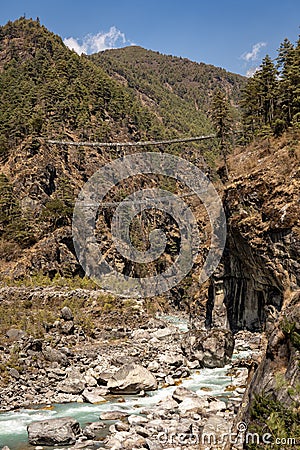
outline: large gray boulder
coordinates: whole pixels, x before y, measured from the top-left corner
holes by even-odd
[[[179,403],[186,399],[187,398],[192,398],[190,397],[197,398],[198,398],[198,396],[195,392],[188,389],[182,386],[180,386],[176,388],[171,397]]]
[[[216,328],[208,331],[206,330],[194,330],[186,334],[181,343],[182,351],[189,360],[198,360],[202,367],[212,368],[223,367],[231,360],[234,347],[234,340],[232,332],[228,330]]]
[[[85,388],[85,382],[82,376],[79,372],[74,371],[70,373],[68,377],[59,383],[58,382],[57,389],[60,393],[61,392],[69,394],[81,394]]]
[[[142,366],[134,363],[124,365],[115,373],[114,373],[108,381],[107,386],[111,393],[136,394],[143,390],[143,391],[156,390],[157,388],[157,381],[150,371]]]
[[[163,340],[170,337],[175,335],[178,334],[178,330],[174,327],[167,327],[160,329],[152,333],[151,332],[151,337],[159,340]]]
[[[23,330],[12,328],[13,329],[9,329],[6,333],[7,338],[11,341],[17,341],[21,339],[26,336],[26,334]]]
[[[179,367],[186,363],[186,361],[185,357],[181,354],[174,352],[166,352],[162,354],[161,354],[159,358],[160,363],[165,365]]]
[[[128,413],[124,412],[126,411],[115,410],[113,411],[105,411],[100,414],[100,419],[103,420],[111,420],[109,421],[123,419],[126,417],[128,417]]]
[[[42,352],[45,359],[50,362],[56,362],[60,365],[64,367],[68,366],[70,363],[67,356],[63,353],[60,351],[49,346],[48,346],[44,348]]]
[[[186,397],[178,406],[179,414],[184,417],[186,417],[192,414],[193,413],[199,413],[204,414],[208,405],[207,399],[196,396],[196,397],[189,396],[191,397]]]
[[[83,391],[82,395],[86,401],[93,404],[102,403],[106,402],[107,400],[103,397],[103,393],[107,390],[104,388],[100,387],[98,388],[91,388],[89,389],[87,388]]]
[[[69,417],[62,418],[52,419],[42,421],[38,421],[31,423],[27,428],[29,444],[34,445],[47,445],[49,446],[74,444],[76,441],[76,437],[80,435],[81,431],[79,423],[76,419]]]

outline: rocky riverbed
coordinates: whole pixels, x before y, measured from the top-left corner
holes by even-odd
[[[201,437],[216,431],[220,434],[228,433],[233,423],[246,387],[251,358],[258,360],[263,345],[260,334],[241,332],[233,338],[231,332],[222,329],[202,330],[188,329],[186,318],[178,316],[155,318],[150,319],[141,327],[133,329],[114,328],[96,339],[85,339],[80,330],[74,329],[73,314],[67,306],[61,312],[61,318],[48,332],[47,339],[34,339],[15,329],[8,331],[8,340],[18,346],[20,362],[26,370],[9,369],[9,385],[1,390],[1,408],[4,413],[0,417],[0,441],[2,446],[10,445],[11,450],[28,448],[24,442],[17,445],[13,438],[5,438],[5,418],[11,420],[13,415],[17,428],[19,414],[24,414],[24,408],[33,408],[43,404],[46,409],[38,409],[44,413],[36,418],[34,413],[29,414],[23,425],[28,425],[29,444],[36,446],[53,446],[68,445],[72,448],[100,448],[123,449],[146,448],[151,450],[169,448],[199,448]],[[80,419],[80,409],[89,403],[94,415],[78,422],[75,417],[60,417],[58,404],[73,405],[78,411],[74,415]],[[69,341],[75,342],[70,351]]]

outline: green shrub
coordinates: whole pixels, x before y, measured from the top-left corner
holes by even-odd
[[[271,448],[281,448],[279,444],[278,447],[275,443],[276,438],[284,439],[293,438],[299,443],[300,435],[300,416],[299,405],[295,403],[288,407],[273,398],[269,395],[262,394],[256,396],[250,412],[250,417],[251,421],[248,430],[251,433],[256,433],[261,437],[266,433],[270,433],[272,437],[273,442],[270,446],[262,443],[249,443],[245,445],[245,448],[251,450]],[[294,446],[290,447],[285,445],[285,449],[295,448]]]

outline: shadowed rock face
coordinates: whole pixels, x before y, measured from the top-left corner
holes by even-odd
[[[282,312],[281,316],[269,318],[267,322],[267,333],[269,337],[268,344],[265,357],[259,367],[252,382],[251,394],[262,394],[266,395],[270,394],[279,401],[287,405],[291,405],[296,399],[299,403],[299,395],[297,385],[299,388],[300,378],[299,362],[300,354],[300,310],[299,306],[300,300],[300,290],[296,293],[291,295]]]
[[[300,366],[300,294],[300,231],[299,227],[300,207],[299,201],[300,191],[299,162],[300,158],[299,143],[299,135],[290,133],[283,137],[281,141],[267,141],[254,144],[243,152],[231,158],[232,170],[232,178],[224,192],[224,201],[228,226],[227,243],[222,263],[209,288],[206,322],[208,326],[214,326],[221,322],[231,328],[233,332],[243,329],[263,331],[267,339],[266,352],[262,360],[253,362],[253,371],[254,375],[239,412],[239,420],[244,420],[258,426],[267,422],[261,411],[253,413],[257,402],[274,402],[286,411],[286,417],[299,406]],[[296,150],[290,151],[296,145]]]
[[[70,417],[65,418],[53,419],[37,422],[33,422],[27,427],[29,443],[33,445],[46,445],[50,446],[55,445],[62,445],[73,444],[76,442],[76,438],[81,432],[80,426],[78,421]]]
[[[267,264],[267,260],[272,258],[271,254],[272,248],[269,254],[260,255],[255,252],[243,237],[239,234],[238,230],[232,230],[231,234],[228,239],[228,252],[224,259],[224,300],[227,310],[227,315],[230,327],[233,331],[237,331],[241,329],[248,329],[252,331],[261,331],[264,327],[266,319],[266,306],[273,305],[278,311],[282,308],[284,288],[280,275]]]
[[[300,243],[299,222],[300,212],[299,197],[300,193],[299,170],[299,152],[290,153],[290,145],[294,145],[295,137],[287,135],[281,142],[275,141],[269,144],[262,142],[251,147],[232,157],[231,182],[225,187],[223,201],[226,213],[228,227],[227,242],[222,263],[215,275],[209,289],[206,322],[208,326],[220,326],[220,318],[223,317],[223,326],[228,325],[235,332],[241,329],[260,331],[264,329],[268,307],[274,307],[278,312],[282,309],[290,291],[297,291],[300,287]]]

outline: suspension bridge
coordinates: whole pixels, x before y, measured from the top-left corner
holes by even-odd
[[[48,143],[54,145],[61,145],[83,147],[92,147],[96,148],[103,147],[117,148],[130,147],[139,147],[150,146],[167,145],[200,141],[212,139],[216,138],[215,133],[210,135],[206,135],[182,138],[178,138],[167,140],[162,140],[156,141],[152,140],[148,141],[124,142],[106,142],[84,141],[77,142],[75,141],[57,140],[51,139],[45,141]],[[149,200],[154,203],[167,202],[171,199],[167,195],[163,197],[158,197],[150,199],[144,200],[125,200],[125,203],[145,204],[149,204]],[[117,202],[102,202],[100,206],[106,208],[118,206],[120,204]],[[183,198],[195,196],[194,192],[180,194],[178,197]],[[86,204],[85,207],[89,207],[93,205]]]
[[[190,142],[206,140],[215,138],[216,137],[215,133],[210,135],[198,136],[195,137],[177,138],[169,140],[165,140],[153,141],[154,140],[146,141],[139,141],[135,142],[131,141],[127,142],[101,142],[85,141],[81,142],[61,140],[56,140],[50,139],[45,141],[50,144],[73,146],[100,147],[141,147],[146,146],[167,145],[179,143],[183,143]]]

